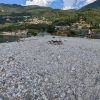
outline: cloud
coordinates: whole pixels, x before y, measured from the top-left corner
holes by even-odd
[[[85,5],[93,2],[97,0],[62,0],[63,4],[63,8],[61,9],[67,10],[65,9],[70,9],[79,8]],[[26,0],[26,5],[33,5],[46,6],[51,6],[52,8],[52,3],[55,2],[55,3],[59,1],[62,1],[60,0]],[[59,5],[60,5],[60,4],[59,3]]]
[[[63,0],[64,4],[64,5],[63,9],[66,10],[67,9],[71,9],[72,8],[75,1],[76,0]]]
[[[63,0],[64,4],[63,8],[64,10],[69,9],[79,8],[85,5],[93,2],[97,0]]]
[[[88,4],[93,2],[97,0],[86,0],[87,5]]]
[[[36,5],[43,6],[47,6],[54,1],[56,0],[27,0],[26,3],[26,5]]]

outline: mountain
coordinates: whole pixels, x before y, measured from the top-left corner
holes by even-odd
[[[81,8],[83,9],[92,8],[99,9],[100,7],[100,0],[96,0],[96,1],[87,5]]]
[[[38,13],[42,13],[41,14],[47,11],[48,12],[50,10],[52,10],[52,8],[47,7],[33,6],[23,6],[15,4],[5,4],[1,3],[0,6],[0,15],[10,15],[15,13],[18,14],[24,14],[22,13],[26,14],[30,14],[28,13],[38,15]]]
[[[28,16],[26,15],[30,16],[41,17],[41,16],[43,17],[47,17],[51,18],[49,17],[56,18],[60,16],[62,17],[65,16],[69,16],[70,14],[74,16],[75,15],[73,15],[76,10],[72,9],[68,10],[55,9],[48,7],[43,7],[35,5],[33,6],[24,6],[13,4],[0,4],[0,16],[5,15],[3,16],[7,15],[16,16],[21,16],[19,15],[24,16]]]
[[[59,21],[63,21],[63,22],[67,20],[69,23],[73,23],[79,21],[79,20],[82,16],[88,23],[100,23],[100,10],[98,9],[85,9],[81,8],[83,9],[77,10],[73,9],[67,10],[55,9],[48,7],[44,7],[33,5],[35,6],[24,6],[13,4],[0,4],[0,19],[1,23],[4,19],[5,22],[6,18],[8,21],[9,17],[11,21],[14,20],[12,21],[16,20],[18,21],[20,20],[18,19],[23,20],[23,18],[28,17],[28,18],[39,17],[39,18],[44,17],[49,20],[53,22],[59,23]],[[95,4],[96,6],[94,6],[99,8],[99,6],[97,6],[99,4],[100,6],[100,1],[98,0],[96,2],[89,4],[91,5]],[[83,8],[87,8],[90,5],[88,5]]]

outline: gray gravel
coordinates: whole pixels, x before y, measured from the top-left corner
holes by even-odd
[[[52,36],[46,36],[42,37],[34,37],[28,38],[23,41],[19,42],[6,43],[0,44],[0,100],[100,100],[100,40],[87,39],[83,38],[74,38],[60,37],[52,38]],[[63,45],[57,45],[49,44],[48,41],[53,40],[59,40],[63,41]]]

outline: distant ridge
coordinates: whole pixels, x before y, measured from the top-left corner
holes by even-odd
[[[46,7],[34,5],[27,6],[14,4],[8,4],[0,3],[0,13],[1,17],[3,15],[14,15],[12,16],[19,15],[27,15],[38,16],[38,17],[42,16],[47,17],[59,15],[57,14],[60,13],[58,14],[62,16],[63,14],[66,15],[68,11],[68,13],[72,12],[70,13],[77,11],[74,9],[65,10],[59,9],[54,9],[50,7]]]
[[[100,9],[100,0],[96,0],[96,1],[83,7],[80,9],[85,9],[89,8]]]
[[[15,7],[13,6],[17,7],[21,7],[21,5],[15,4],[10,4],[0,3],[0,6],[11,6]]]
[[[0,3],[0,15],[11,15],[15,13],[18,14],[24,13],[25,14],[33,14],[38,16],[39,15],[43,15],[43,14],[52,10],[54,10],[52,8],[48,7],[43,7],[35,5],[33,6],[25,6],[14,4],[8,4]]]

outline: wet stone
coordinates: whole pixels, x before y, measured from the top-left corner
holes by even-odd
[[[8,100],[10,99],[6,96],[4,96],[0,94],[0,100]]]
[[[32,95],[28,94],[27,95],[26,93],[25,100],[32,100]]]

